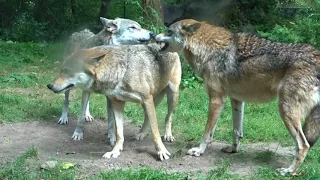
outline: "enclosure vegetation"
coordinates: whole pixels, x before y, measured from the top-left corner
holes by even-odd
[[[272,40],[282,42],[308,43],[320,50],[320,0],[244,0],[240,1],[230,0],[107,0],[0,0],[0,123],[19,122],[29,120],[49,120],[54,122],[61,109],[62,100],[60,96],[49,94],[45,86],[59,70],[65,39],[73,32],[87,28],[94,32],[101,30],[102,26],[99,20],[100,16],[111,18],[119,17],[132,19],[138,22],[145,28],[158,33],[165,30],[165,26],[177,20],[187,18],[193,18],[228,28],[235,32],[246,32],[255,33]],[[177,144],[183,144],[188,141],[183,147],[192,144],[197,144],[202,135],[206,117],[208,101],[203,87],[201,78],[195,76],[189,65],[183,62],[183,74],[179,104],[174,116],[173,133],[177,135]],[[244,143],[267,141],[276,141],[285,146],[292,145],[292,140],[285,128],[277,111],[277,106],[275,101],[268,104],[258,106],[249,103],[246,105],[245,136]],[[60,168],[49,171],[27,171],[26,167],[32,166],[26,159],[37,159],[37,148],[32,148],[14,162],[5,164],[0,166],[0,179],[75,179],[79,173],[77,168],[61,172]],[[183,179],[188,177],[182,174],[144,168],[103,172],[93,179],[104,179],[120,177],[124,179]],[[230,174],[227,170],[233,159],[228,159],[206,174],[197,176],[201,179],[264,179],[284,178],[274,174],[274,169],[264,165],[256,172],[245,178]],[[315,147],[311,150],[301,168],[304,173],[299,179],[315,179],[320,177],[320,147],[318,142]],[[229,101],[218,123],[219,128],[216,133],[215,140],[231,142],[232,124],[230,106]],[[93,95],[92,106],[92,113],[95,118],[105,120],[105,101]],[[141,108],[131,105],[126,110],[126,115],[131,117],[133,124],[139,124],[143,121]],[[75,117],[78,112],[80,95],[76,95],[77,102],[70,104],[71,112]],[[166,108],[165,104],[161,104],[157,111],[160,119],[164,119]],[[274,155],[266,153],[259,156],[262,163]],[[21,93],[21,90],[32,91],[37,93]],[[194,124],[195,119],[203,120]]]

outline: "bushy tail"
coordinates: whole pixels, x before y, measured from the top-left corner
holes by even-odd
[[[311,148],[313,146],[319,137],[320,125],[320,105],[316,105],[312,110],[309,115],[306,119],[303,129],[303,131],[308,142]]]

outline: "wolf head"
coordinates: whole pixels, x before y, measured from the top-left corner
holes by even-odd
[[[111,37],[104,37],[109,38],[104,40],[104,44],[107,45],[130,45],[137,44],[146,43],[151,40],[154,36],[152,32],[145,29],[141,28],[140,24],[132,20],[119,18],[115,18],[114,20],[107,19],[102,17],[99,18],[104,26],[104,28],[101,32],[111,33]]]
[[[61,69],[59,76],[55,78],[52,84],[48,84],[47,87],[51,90],[56,93],[61,93],[74,88],[79,88],[85,90],[90,90],[93,80],[95,73],[94,69],[100,61],[104,58],[106,54],[90,50],[92,49],[82,49],[77,51],[68,57],[64,62]]]
[[[168,28],[167,32],[159,34],[154,38],[161,47],[161,51],[166,52],[180,52],[185,46],[186,39],[191,36],[194,35],[201,26],[201,23],[195,20],[191,19],[186,19],[177,22],[173,24]]]

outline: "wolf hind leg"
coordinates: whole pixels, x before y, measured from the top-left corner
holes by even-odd
[[[142,126],[138,133],[136,134],[135,138],[138,140],[143,140],[148,134],[149,127],[150,122],[146,113],[146,109],[142,106],[144,110],[144,121]],[[161,91],[158,95],[154,97],[154,105],[156,106],[160,103],[163,98],[165,94],[165,90]]]
[[[180,85],[182,72],[180,60],[178,56],[177,57],[174,69],[173,68],[173,73],[171,77],[170,81],[166,89],[167,96],[167,100],[168,110],[165,121],[165,130],[164,141],[166,141],[171,142],[175,140],[173,135],[172,134],[172,116],[175,109],[177,105],[179,97],[179,87]]]
[[[239,152],[240,148],[240,139],[243,138],[243,128],[244,110],[244,102],[239,101],[231,98],[232,113],[233,123],[233,131],[234,135],[233,140],[233,144],[230,146],[225,147],[220,150],[223,152],[230,153],[234,153]]]
[[[306,138],[302,129],[301,122],[301,116],[292,113],[298,110],[290,106],[289,103],[283,102],[279,102],[281,116],[287,128],[294,140],[296,145],[296,152],[294,160],[288,168],[280,168],[276,170],[280,173],[280,174],[285,176],[285,175],[289,174],[296,175],[296,171],[299,166],[304,160],[304,159],[307,154],[310,147],[310,146]]]
[[[279,96],[279,109],[281,117],[286,127],[293,138],[296,145],[296,151],[294,159],[290,166],[287,168],[280,168],[276,170],[282,175],[286,175],[289,174],[293,175],[297,175],[296,170],[301,164],[304,160],[310,148],[305,132],[312,129],[308,123],[314,122],[314,118],[318,117],[319,110],[313,108],[317,106],[317,100],[314,95],[319,92],[314,91],[314,88],[310,86],[306,86],[310,89],[307,89],[304,85],[302,89],[299,87],[309,82],[302,81],[306,79],[298,79],[288,76],[288,78],[284,80],[278,92]],[[309,113],[309,118],[307,118],[307,122],[305,127],[305,131],[302,128],[301,119],[305,118]],[[308,135],[311,138],[310,134],[314,134],[310,131]],[[297,82],[298,82],[300,86],[297,86]]]
[[[311,111],[309,115],[306,119],[303,129],[303,131],[310,146],[311,147],[313,146],[319,137],[320,125],[320,106],[318,103]]]
[[[175,83],[175,84],[170,82],[166,90],[167,94],[167,98],[168,110],[165,121],[165,130],[164,141],[166,141],[171,142],[175,140],[173,135],[172,134],[172,119],[173,113],[177,105],[179,96],[179,84],[181,83]]]
[[[109,142],[112,146],[114,146],[116,141],[115,126],[115,119],[113,110],[111,101],[106,95],[107,105],[107,111],[108,117],[107,122],[108,120],[107,131],[107,135]]]

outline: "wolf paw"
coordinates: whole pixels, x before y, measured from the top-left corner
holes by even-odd
[[[164,141],[171,142],[172,142],[176,139],[171,135],[173,134],[165,134],[164,137]]]
[[[240,150],[235,147],[236,146],[230,145],[232,146],[227,146],[221,149],[222,152],[227,153],[236,153]]]
[[[57,123],[60,124],[68,124],[68,116],[66,115],[67,116],[63,115],[59,118],[59,119]]]
[[[85,121],[87,122],[91,122],[95,119],[90,115],[92,114],[87,114],[85,117]]]
[[[199,156],[202,154],[203,154],[203,153],[199,147],[194,147],[196,148],[192,148],[188,150],[187,154],[189,155],[198,157]]]
[[[138,132],[140,133],[136,134],[135,138],[137,139],[135,140],[142,140],[149,134],[145,132]]]
[[[109,133],[111,132],[109,132],[107,136],[109,141],[110,145],[114,146],[116,141],[116,137],[114,133],[114,132]]]
[[[291,169],[293,168],[279,168],[275,170],[280,174],[280,175],[285,176],[289,175],[298,176],[302,174],[296,172]]]
[[[115,158],[119,157],[120,153],[120,151],[116,151],[118,150],[114,151],[108,152],[103,155],[103,158],[109,158],[107,159],[111,158]]]
[[[165,149],[166,150],[162,150],[158,151],[158,156],[161,161],[169,159],[171,154]]]
[[[75,140],[82,140],[83,138],[83,133],[84,132],[80,131],[75,130],[72,136],[72,139]]]

